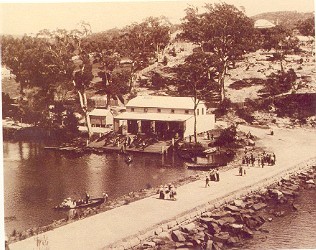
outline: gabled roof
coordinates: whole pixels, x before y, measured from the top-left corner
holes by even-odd
[[[194,109],[194,99],[191,97],[182,97],[162,96],[137,96],[129,101],[126,105],[126,107],[134,107],[155,108],[161,108],[180,109]],[[200,101],[200,103],[204,103],[204,101]]]
[[[128,112],[124,112],[115,117],[114,119],[123,120],[138,120],[157,121],[185,121],[193,117],[193,115],[183,114],[176,114],[156,113],[142,113]]]
[[[111,111],[108,109],[96,108],[92,110],[89,114],[89,116],[103,116],[112,115]]]
[[[263,29],[275,27],[275,26],[276,25],[271,22],[265,19],[257,19],[259,20],[255,21],[254,27],[259,29]]]

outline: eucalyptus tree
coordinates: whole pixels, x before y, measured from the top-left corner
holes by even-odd
[[[224,3],[217,4],[205,4],[205,12],[200,14],[197,8],[189,7],[186,11],[186,15],[183,20],[181,37],[199,45],[203,51],[207,51],[213,53],[218,59],[220,64],[218,78],[218,83],[221,89],[221,98],[223,102],[225,97],[224,84],[225,77],[229,64],[235,62],[240,57],[248,51],[252,50],[253,46],[252,39],[254,32],[254,22],[241,11],[234,6]]]
[[[156,58],[158,61],[158,56],[161,50],[163,50],[170,41],[170,22],[164,17],[157,18],[155,17],[150,17],[139,23],[134,23],[122,29],[122,34],[118,40],[118,50],[120,54],[129,58],[132,60],[131,74],[130,87],[130,91],[132,88],[132,80],[135,76],[135,72],[146,67],[149,63],[149,59]]]
[[[196,110],[201,100],[205,100],[210,92],[214,86],[214,75],[217,71],[213,71],[214,61],[214,56],[211,56],[203,52],[198,53],[194,53],[188,57],[186,59],[184,64],[178,66],[177,71],[177,76],[178,80],[177,85],[179,95],[187,96],[191,96],[194,104],[194,136],[195,144],[197,141],[197,135],[196,128],[197,124],[196,117]]]

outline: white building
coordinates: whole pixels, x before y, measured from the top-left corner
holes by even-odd
[[[194,101],[192,97],[181,97],[159,96],[138,96],[128,102],[126,106],[126,112],[120,114],[114,118],[114,131],[122,133],[122,134],[153,133],[157,134],[159,138],[169,139],[173,137],[177,134],[180,138],[184,138],[194,134]],[[215,122],[215,114],[206,114],[207,108],[204,102],[200,101],[196,109],[197,125],[197,133],[205,132],[214,128]]]
[[[89,115],[90,122],[92,127],[97,127],[104,128],[113,125],[113,116],[112,112],[108,109],[102,108],[96,108],[90,112]]]

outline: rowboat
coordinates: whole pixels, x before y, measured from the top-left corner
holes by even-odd
[[[224,166],[218,163],[185,163],[185,165],[186,165],[188,169],[195,170],[206,170],[206,171],[208,170],[222,166]]]
[[[217,151],[217,148],[215,147],[211,148],[210,148],[203,151],[203,153],[208,154],[209,154],[213,153]]]
[[[84,202],[76,202],[74,206],[70,206],[62,203],[58,205],[53,209],[60,210],[78,209],[84,208],[93,207],[100,205],[105,202],[105,197],[101,197],[103,198],[95,198],[89,199],[88,203]]]

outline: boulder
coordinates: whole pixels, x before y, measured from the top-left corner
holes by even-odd
[[[194,223],[190,223],[181,227],[181,230],[186,233],[192,233],[196,232],[195,229],[196,229],[196,225]]]
[[[217,223],[221,226],[226,225],[224,224],[229,224],[237,222],[235,221],[237,220],[233,217],[224,217],[222,218],[218,220],[217,219]]]
[[[289,190],[282,190],[282,192],[284,195],[293,197],[294,196],[293,191]]]
[[[245,227],[244,226],[241,230],[241,235],[245,238],[253,238],[253,233],[249,228]]]
[[[232,205],[227,205],[226,204],[225,209],[233,212],[239,212],[240,210],[241,209],[236,206]]]
[[[230,237],[227,242],[227,245],[232,246],[236,246],[240,245],[240,241],[238,237]]]
[[[269,189],[270,194],[277,198],[277,199],[281,199],[279,198],[283,197],[283,193],[280,191],[276,189]]]
[[[145,248],[154,247],[156,246],[156,243],[151,241],[146,241],[141,245]]]
[[[187,249],[192,249],[193,247],[193,243],[191,242],[176,242],[176,248]]]
[[[214,213],[210,215],[211,218],[218,219],[222,217],[228,216],[231,215],[231,212],[227,211],[221,211]]]
[[[218,225],[219,224],[214,223],[210,223],[208,227],[208,230],[210,234],[215,235],[213,234],[218,233],[222,230],[221,229]]]
[[[206,248],[204,249],[208,250],[212,250],[213,248],[213,241],[212,240],[208,240],[206,243]]]
[[[223,249],[223,243],[219,242],[214,242],[213,245],[213,250],[219,250]]]
[[[206,217],[202,217],[204,218],[200,218],[199,221],[199,222],[208,226],[210,223],[214,222],[214,219]]]
[[[310,179],[306,181],[306,184],[315,184],[314,180]]]
[[[217,242],[226,243],[230,237],[229,233],[227,232],[220,232],[219,234],[215,234],[213,238],[213,240]]]
[[[186,241],[186,239],[183,233],[179,230],[176,230],[172,232],[171,237],[173,241],[178,242],[182,242]]]
[[[240,199],[236,199],[235,201],[234,199],[234,204],[235,206],[244,208],[246,204],[241,200]]]
[[[257,203],[259,204],[254,204],[252,207],[253,209],[257,211],[262,209],[268,206],[266,205],[268,204],[262,203]]]

